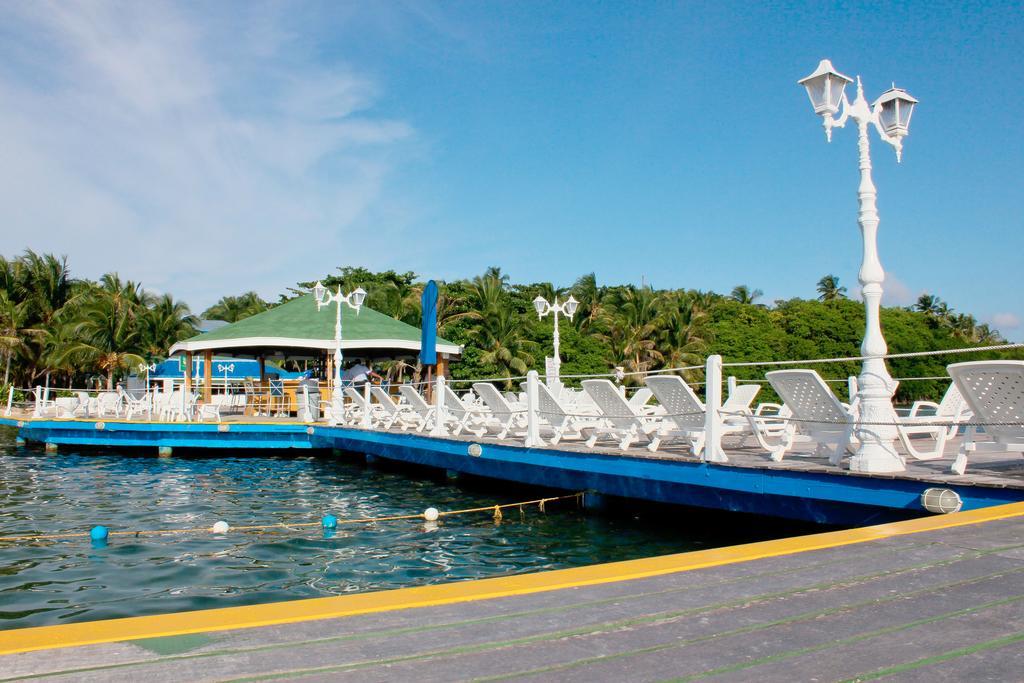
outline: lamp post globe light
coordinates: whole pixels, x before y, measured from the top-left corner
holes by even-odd
[[[556,295],[553,305],[539,295],[532,302],[540,320],[551,312],[554,316],[553,346],[554,354],[550,370],[546,372],[548,388],[556,391],[559,385],[560,363],[560,348],[559,315],[564,313],[571,321],[578,306],[578,302],[571,294],[566,301],[560,303]]]
[[[355,310],[358,315],[366,295],[365,291],[361,288],[356,289],[347,295],[342,295],[340,284],[333,295],[319,280],[313,289],[318,311],[332,303],[336,303],[336,315],[334,347],[334,371],[331,389],[331,401],[335,416],[341,415],[342,401],[339,390],[341,382],[342,345],[342,323],[341,308],[342,302]]]
[[[910,119],[917,101],[905,91],[894,86],[870,105],[864,97],[861,81],[858,76],[856,98],[851,104],[843,91],[853,80],[835,70],[828,59],[821,61],[815,72],[797,82],[805,87],[815,112],[822,117],[827,140],[831,142],[832,128],[842,128],[850,117],[857,123],[860,173],[858,218],[863,240],[863,257],[858,277],[864,298],[866,317],[866,329],[860,352],[865,357],[858,383],[855,433],[860,445],[850,462],[850,470],[866,472],[896,472],[905,470],[904,460],[895,450],[895,412],[891,404],[896,385],[888,372],[884,358],[888,349],[880,327],[880,305],[885,274],[878,256],[877,243],[878,214],[876,206],[876,189],[872,179],[868,127],[873,125],[882,140],[895,148],[898,163],[901,159],[902,140],[908,133]]]

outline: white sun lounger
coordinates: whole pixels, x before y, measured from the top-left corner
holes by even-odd
[[[390,428],[396,424],[403,430],[412,427],[422,430],[425,425],[425,419],[412,406],[395,402],[390,395],[379,386],[371,386],[371,398],[375,398],[382,412],[381,425],[385,428]]]
[[[652,425],[645,422],[642,415],[636,411],[609,380],[605,379],[583,380],[582,385],[587,394],[593,399],[600,412],[600,417],[604,419],[609,426],[595,428],[585,444],[592,448],[600,437],[618,438],[620,449],[624,450],[642,437],[652,442],[650,433],[657,430],[657,425]]]
[[[930,460],[943,457],[946,442],[957,434],[959,423],[969,418],[971,414],[966,401],[958,389],[955,382],[951,382],[941,401],[937,403],[926,401],[917,401],[912,405],[909,415],[898,418],[897,432],[903,446],[910,455],[919,460]],[[933,415],[922,415],[921,410],[927,407],[933,411]],[[930,443],[931,448],[921,450],[917,447],[922,443]],[[911,439],[920,435],[926,439]]]
[[[402,397],[411,409],[419,415],[423,422],[417,427],[416,431],[421,432],[432,423],[434,416],[435,408],[427,402],[414,386],[407,384],[399,385],[399,391]]]
[[[489,410],[490,414],[499,425],[498,439],[504,439],[512,428],[525,426],[526,417],[525,408],[518,404],[510,403],[492,383],[473,383],[473,390],[481,399]]]
[[[443,398],[447,421],[454,426],[453,435],[457,436],[464,430],[469,431],[479,437],[483,435],[487,430],[484,424],[488,416],[486,411],[469,405],[457,396],[446,383],[443,388]]]
[[[986,425],[982,428],[974,427],[969,428],[951,469],[956,474],[964,474],[970,454],[978,452],[1024,453],[1024,361],[977,361],[952,364],[947,367],[949,373],[973,414],[975,419]],[[977,441],[976,438],[981,429],[992,441]]]
[[[555,396],[544,383],[538,381],[538,413],[540,420],[550,428],[552,435],[545,437],[550,440],[551,445],[556,445],[561,440],[570,438],[579,439],[584,438],[584,431],[600,426],[600,421],[595,414],[585,414],[586,410],[577,406],[570,406]]]
[[[816,443],[816,455],[826,449],[830,450],[829,461],[838,466],[844,453],[850,445],[853,431],[853,417],[814,370],[780,370],[767,373],[766,378],[782,399],[794,421],[788,421],[784,428],[767,429],[759,422],[760,418],[750,415],[746,416],[755,436],[762,447],[769,451],[772,460],[781,461],[786,453],[797,441]]]

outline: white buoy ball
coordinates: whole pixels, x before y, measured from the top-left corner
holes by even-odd
[[[436,521],[439,517],[439,512],[436,508],[430,507],[425,510],[423,514],[426,521],[431,522]]]
[[[212,527],[212,533],[219,533],[223,534],[228,532],[230,528],[229,524],[225,521],[217,521]]]

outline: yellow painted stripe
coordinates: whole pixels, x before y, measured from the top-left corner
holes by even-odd
[[[308,599],[266,604],[30,628],[0,632],[0,655],[46,649],[273,625],[497,598],[636,579],[866,542],[890,537],[1024,516],[1024,503],[1015,503],[977,510],[868,527],[650,558],[529,574],[333,597]]]

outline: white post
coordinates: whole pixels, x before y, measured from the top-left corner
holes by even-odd
[[[737,377],[730,375],[727,379],[727,383],[728,395],[730,396],[734,394],[736,390],[737,384]]]
[[[859,78],[857,97],[850,113],[858,123],[859,137],[859,165],[861,175],[859,189],[859,220],[863,241],[863,257],[858,277],[865,303],[866,317],[866,331],[861,347],[861,354],[866,357],[857,383],[859,404],[855,433],[860,445],[850,461],[850,470],[865,472],[895,472],[905,470],[904,462],[895,450],[896,426],[880,426],[876,423],[895,424],[896,418],[891,399],[896,387],[888,371],[883,357],[887,352],[887,345],[880,328],[880,304],[885,274],[879,259],[877,245],[877,233],[879,218],[876,207],[876,189],[872,181],[868,125],[872,121]]]
[[[9,417],[12,413],[12,409],[14,388],[13,385],[9,389],[9,393],[5,415]]]
[[[527,374],[527,431],[524,445],[529,448],[543,446],[545,442],[540,438],[539,421],[539,391],[538,387],[539,379],[539,373],[535,370],[530,370]]]
[[[363,389],[363,393],[365,409],[361,417],[360,426],[365,429],[371,429],[371,397],[369,376],[364,384]]]
[[[313,422],[312,413],[310,406],[310,402],[309,389],[307,385],[303,384],[302,389],[305,410],[303,412],[302,418],[304,422],[309,423]]]
[[[37,384],[35,391],[35,404],[33,412],[33,417],[42,417],[42,409],[41,402],[43,394],[43,390],[41,386]]]
[[[707,358],[706,367],[705,406],[705,438],[704,447],[701,457],[703,461],[720,463],[729,462],[721,446],[721,435],[722,425],[720,411],[721,406],[722,360],[721,355],[712,355]]]
[[[856,376],[850,375],[847,380],[848,386],[848,397],[851,404],[858,392],[858,382]]]
[[[445,405],[444,400],[445,378],[440,375],[436,379],[434,394],[434,415],[435,421],[431,432],[431,436],[447,436],[447,432],[445,426]]]

